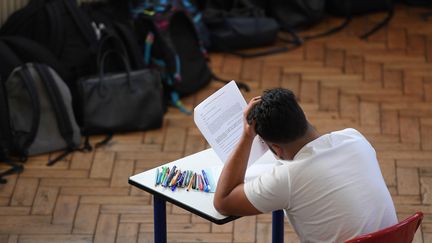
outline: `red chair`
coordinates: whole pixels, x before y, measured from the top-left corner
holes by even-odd
[[[397,224],[381,230],[379,231],[364,235],[345,241],[345,243],[411,243],[413,240],[416,231],[420,225],[423,218],[423,212],[418,212],[413,215],[403,221],[402,221]]]

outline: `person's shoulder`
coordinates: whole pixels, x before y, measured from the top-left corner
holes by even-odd
[[[364,135],[362,134],[357,130],[353,128],[348,128],[341,130],[332,132],[330,135],[333,141],[346,142],[350,142],[348,141],[355,142],[353,141],[362,142],[366,142],[368,141]]]
[[[357,130],[353,128],[348,128],[341,130],[330,133],[333,135],[349,136],[351,137],[364,138],[364,136]]]

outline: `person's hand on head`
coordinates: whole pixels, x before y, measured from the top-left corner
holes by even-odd
[[[248,119],[248,115],[254,106],[261,101],[261,96],[257,96],[257,97],[252,98],[247,106],[244,111],[244,136],[248,137],[248,138],[252,139],[256,136],[255,125],[255,120],[251,119],[253,120]]]

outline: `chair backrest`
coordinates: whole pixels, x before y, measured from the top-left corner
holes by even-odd
[[[395,225],[389,227],[376,232],[364,235],[345,241],[345,243],[390,243],[411,243],[414,237],[416,231],[420,225],[423,218],[423,212],[418,212],[413,215]]]

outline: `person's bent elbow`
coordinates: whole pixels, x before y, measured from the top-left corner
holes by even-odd
[[[229,215],[228,211],[225,204],[222,199],[216,198],[215,196],[213,203],[214,207],[216,210],[218,212],[223,215]]]

